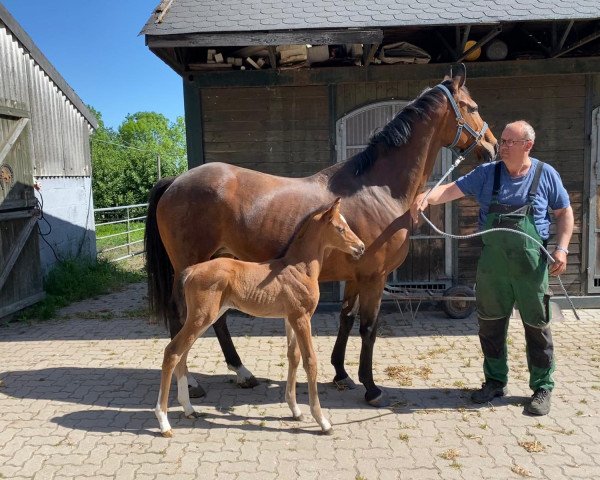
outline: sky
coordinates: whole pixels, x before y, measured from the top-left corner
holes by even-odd
[[[101,113],[106,126],[117,128],[128,114],[143,111],[160,112],[172,121],[183,114],[183,92],[181,78],[145,46],[144,37],[138,35],[160,0],[63,0],[56,2],[45,0],[0,0],[4,7],[8,10],[65,80],[71,86],[86,105],[90,105]]]

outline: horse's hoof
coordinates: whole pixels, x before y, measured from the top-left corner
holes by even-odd
[[[331,427],[327,430],[322,430],[322,435],[329,436],[333,435],[333,428]]]
[[[292,416],[293,420],[301,422],[304,421],[304,416],[301,414],[297,416]]]
[[[258,385],[259,385],[259,383],[255,376],[252,376],[239,383],[238,381],[238,385],[242,388],[252,388]]]
[[[365,395],[365,398],[368,404],[374,407],[379,408],[386,407],[390,405],[390,401],[388,396],[385,392],[381,391],[380,391],[379,395],[378,395],[371,399],[368,398],[368,394]]]
[[[166,438],[172,438],[173,436],[172,430],[167,430],[169,431],[161,432],[161,435]]]
[[[339,380],[333,380],[334,385],[336,386],[337,390],[341,391],[346,390],[352,390],[356,388],[358,388],[357,387],[354,381],[348,376],[346,378]]]
[[[201,418],[203,415],[200,413],[195,411],[190,414],[185,415],[186,417],[186,418],[190,419]]]
[[[192,398],[200,398],[206,396],[206,391],[200,386],[199,385],[194,387],[188,385],[188,389],[189,397]]]

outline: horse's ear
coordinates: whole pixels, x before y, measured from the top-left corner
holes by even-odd
[[[451,69],[451,74],[453,83],[456,90],[460,89],[466,82],[466,66],[462,63]]]

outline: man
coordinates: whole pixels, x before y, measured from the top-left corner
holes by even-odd
[[[554,384],[552,374],[555,368],[550,320],[547,259],[535,242],[521,235],[509,232],[491,232],[482,236],[484,245],[477,269],[476,290],[480,342],[484,357],[485,384],[470,397],[476,403],[485,403],[507,394],[508,369],[507,360],[507,337],[508,321],[514,305],[518,308],[524,326],[530,379],[529,384],[534,393],[525,409],[533,415],[544,415],[549,412]],[[506,126],[500,140],[500,161],[481,165],[455,182],[435,188],[424,202],[426,192],[418,195],[410,210],[414,220],[418,222],[418,213],[431,204],[440,204],[469,195],[475,196],[480,206],[479,221],[480,229],[485,230],[496,227],[514,229],[526,233],[545,245],[549,236],[550,219],[548,208],[552,209],[556,222],[556,246],[552,254],[554,261],[549,268],[549,274],[556,276],[566,271],[568,248],[573,229],[573,214],[568,195],[556,170],[549,165],[529,156],[535,141],[535,131],[526,121],[517,121]]]

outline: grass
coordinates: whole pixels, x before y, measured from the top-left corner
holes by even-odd
[[[97,246],[97,251],[101,252],[106,249],[112,247],[122,246],[122,248],[117,249],[102,255],[108,258],[115,258],[127,254],[125,243],[143,240],[145,223],[139,222],[130,222],[129,227],[129,240],[127,234],[128,229],[126,223],[106,225],[101,225],[96,228]],[[139,243],[131,246],[131,252],[138,252],[143,250],[143,244]],[[116,234],[120,234],[113,237],[107,238],[97,238]]]
[[[145,274],[139,271],[129,271],[118,265],[102,260],[96,262],[68,260],[59,263],[51,270],[44,282],[44,289],[47,295],[45,299],[37,304],[24,310],[18,314],[17,319],[22,321],[33,320],[43,320],[53,318],[59,309],[74,302],[107,293],[127,284],[141,281],[145,278]]]

